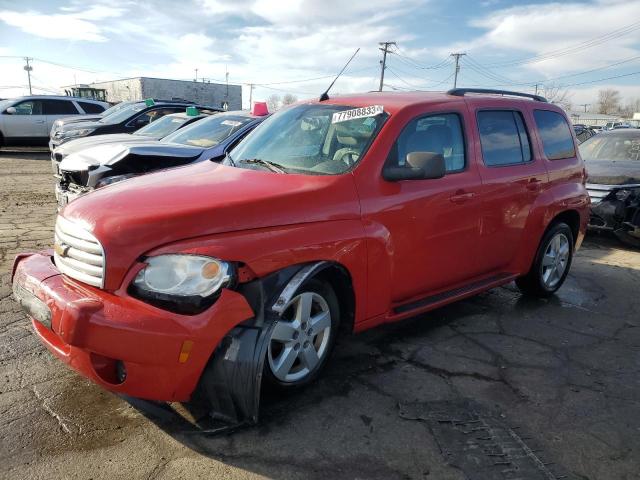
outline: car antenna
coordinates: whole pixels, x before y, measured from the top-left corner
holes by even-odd
[[[347,67],[356,55],[359,52],[360,48],[357,48],[357,49],[349,60],[335,78],[329,86],[325,91],[319,98],[319,101],[325,101],[329,99],[328,93],[331,88]]]

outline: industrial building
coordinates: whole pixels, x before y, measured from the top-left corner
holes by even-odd
[[[174,80],[148,77],[136,77],[109,81],[92,83],[88,87],[106,91],[106,101],[113,102],[140,100],[148,98],[165,99],[169,100],[175,99],[192,101],[196,103],[234,110],[242,109],[242,89],[241,85],[195,81]]]

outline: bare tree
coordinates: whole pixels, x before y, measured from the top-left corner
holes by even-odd
[[[640,113],[640,98],[636,98],[627,102],[624,108],[621,109],[622,115],[627,118],[631,118],[636,113]]]
[[[277,94],[271,94],[267,99],[267,104],[269,111],[274,111],[278,110],[281,106],[282,101],[280,96]]]
[[[294,95],[289,93],[287,93],[283,96],[282,101],[282,106],[284,106],[292,104],[298,101],[298,97]]]
[[[538,92],[550,102],[559,106],[565,110],[572,110],[572,105],[571,98],[572,94],[567,90],[560,87],[554,84],[542,85],[542,89]]]
[[[617,113],[620,109],[620,93],[618,90],[610,89],[603,89],[598,92],[598,113],[603,114],[610,114]]]

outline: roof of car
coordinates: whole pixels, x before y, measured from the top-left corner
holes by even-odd
[[[520,104],[525,103],[529,104],[534,100],[510,96],[503,96],[496,94],[477,94],[473,93],[465,96],[448,94],[447,92],[427,92],[423,91],[397,92],[384,91],[382,92],[372,92],[357,94],[330,96],[330,99],[320,103],[346,105],[350,105],[355,107],[359,107],[367,105],[383,105],[386,111],[393,113],[411,105],[458,101],[465,100],[469,102],[476,102],[485,101],[489,99],[493,101],[501,101],[512,104],[516,103]],[[546,108],[554,104],[535,101]]]
[[[103,104],[107,104],[108,102],[93,99],[82,97],[78,97],[62,95],[28,95],[24,96],[16,97],[9,100],[13,100],[44,99],[63,99],[80,101],[84,101],[94,103]]]

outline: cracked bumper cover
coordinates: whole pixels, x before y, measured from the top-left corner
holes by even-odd
[[[14,295],[30,317],[36,333],[51,352],[74,369],[106,389],[129,396],[158,401],[187,401],[193,392],[212,354],[234,328],[255,315],[242,294],[225,289],[215,304],[202,314],[191,316],[179,315],[150,306],[121,292],[117,295],[78,283],[60,274],[53,263],[49,252],[20,254],[14,262],[12,279]],[[100,361],[105,358],[121,361],[126,369],[126,379],[120,383],[107,381],[100,373]],[[186,340],[194,343],[186,362],[180,362],[181,348]],[[257,386],[245,377],[247,396],[254,399]],[[222,416],[233,417],[229,412],[221,412]],[[218,395],[224,397],[226,392]]]

